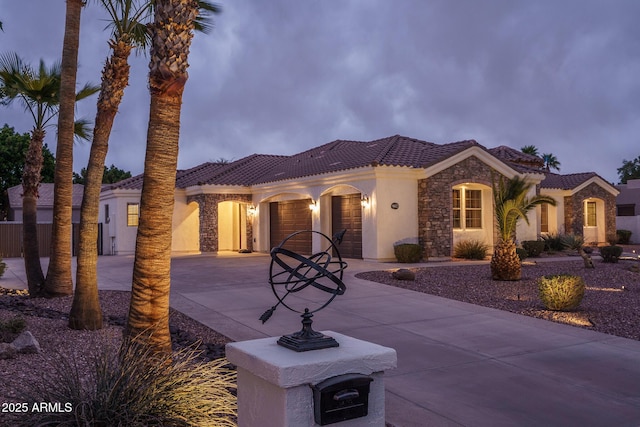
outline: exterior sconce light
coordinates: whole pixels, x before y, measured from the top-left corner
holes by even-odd
[[[361,204],[363,208],[369,208],[370,206],[370,201],[368,195],[364,194],[362,194],[361,197]]]
[[[256,207],[253,205],[249,205],[247,209],[247,213],[251,216],[254,216],[256,213]]]
[[[317,201],[312,200],[312,201],[309,205],[309,209],[312,211],[316,211],[318,208]]]

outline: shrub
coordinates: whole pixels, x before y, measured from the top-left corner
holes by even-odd
[[[584,241],[583,237],[573,234],[568,234],[560,237],[561,241],[564,247],[570,249],[579,251],[584,245]]]
[[[541,236],[543,241],[545,242],[545,251],[562,251],[565,247],[563,240],[563,236],[556,234],[549,234]]]
[[[568,274],[561,274],[559,275],[550,275],[541,277],[538,282],[539,297],[546,308],[550,310],[561,311],[569,311],[577,308],[583,298],[585,290],[585,283],[582,277]]]
[[[3,276],[7,266],[6,263],[3,262],[2,258],[0,258],[0,277],[2,277]]]
[[[531,240],[527,241],[522,241],[522,248],[526,250],[529,257],[537,257],[544,251],[545,247],[545,241],[541,240]]]
[[[516,253],[519,258],[521,262],[523,261],[528,257],[528,253],[526,249],[522,248],[516,248]]]
[[[32,426],[36,425],[131,426],[199,426],[203,425],[234,426],[237,413],[237,400],[235,394],[236,372],[226,367],[228,363],[225,358],[203,363],[198,359],[201,353],[192,348],[183,349],[168,355],[155,354],[147,347],[127,341],[118,352],[111,345],[95,350],[92,359],[88,361],[90,368],[89,378],[84,375],[81,361],[60,355],[51,362],[51,369],[44,371],[41,380],[27,385],[20,393],[20,401],[28,402],[29,407],[38,402],[63,402],[63,410],[58,412],[22,412],[13,425]]]
[[[0,342],[9,343],[13,341],[26,327],[26,323],[23,317],[15,317],[6,321],[0,321]]]
[[[403,243],[405,244],[399,244],[394,246],[394,253],[398,262],[403,263],[414,263],[419,262],[422,258],[422,247],[417,244]]]
[[[616,232],[617,238],[619,243],[622,244],[630,244],[630,240],[632,233],[630,230],[618,229]]]
[[[465,240],[457,243],[454,248],[454,257],[458,258],[467,259],[483,260],[486,256],[489,249],[489,246],[485,243],[479,240]]]
[[[617,263],[623,251],[622,247],[615,245],[606,246],[600,247],[600,254],[604,262],[609,263]]]

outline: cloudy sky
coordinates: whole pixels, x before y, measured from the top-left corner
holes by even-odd
[[[595,171],[610,182],[618,182],[617,168],[640,155],[640,25],[640,0],[252,0],[220,0],[224,12],[218,16],[212,34],[196,34],[192,46],[188,81],[183,100],[179,168],[188,168],[209,160],[238,159],[250,154],[292,154],[338,139],[367,141],[397,134],[442,144],[472,138],[487,147],[536,145],[541,153],[553,153],[561,163],[561,173]],[[0,34],[0,52],[15,51],[34,65],[43,57],[49,64],[61,57],[65,6],[64,0],[0,0],[0,17],[5,29]],[[147,57],[132,56],[132,76],[113,129],[107,162],[136,174],[142,172],[148,119]],[[78,82],[99,82],[101,69],[108,54],[106,16],[94,0],[83,10]],[[0,126],[6,122],[20,132],[30,131],[31,121],[18,105],[0,110]],[[90,146],[77,144],[74,161],[76,172],[86,165]],[[78,115],[94,120],[96,97],[78,104]],[[50,128],[46,142],[55,149],[55,130]]]

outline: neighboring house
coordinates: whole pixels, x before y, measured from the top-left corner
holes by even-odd
[[[628,230],[632,232],[631,241],[635,243],[640,242],[640,179],[628,180],[626,184],[617,185],[616,187],[620,192],[616,200],[617,206],[617,213],[616,220],[618,229]]]
[[[529,213],[529,226],[522,220],[517,229],[517,240],[532,240],[544,233],[573,233],[581,235],[589,242],[606,243],[606,236],[615,232],[615,199],[618,191],[595,173],[560,175],[542,171],[542,159],[504,146],[488,149],[473,140],[437,144],[397,135],[367,142],[337,140],[292,156],[252,155],[227,164],[205,163],[190,169],[177,171],[172,248],[174,252],[212,252],[243,249],[267,252],[291,233],[301,230],[314,230],[329,235],[342,229],[348,229],[340,248],[344,257],[383,261],[394,259],[393,245],[402,242],[418,242],[429,257],[449,257],[457,241],[477,239],[493,245],[496,234],[494,223],[492,184],[501,178],[523,177],[534,184],[531,196],[537,192],[554,197],[559,205],[539,207]],[[134,253],[142,178],[138,176],[104,187],[101,196],[100,221],[106,224],[104,254],[129,254]],[[307,239],[297,242],[296,250],[306,253],[324,250],[321,236],[307,234]]]
[[[39,196],[37,202],[37,217],[38,223],[53,223],[53,217],[54,189],[54,183],[41,183],[39,189]],[[12,187],[7,190],[9,202],[9,207],[7,220],[10,221],[22,222],[22,184]],[[79,184],[73,184],[72,207],[72,223],[80,223],[80,212],[83,195],[83,185]]]

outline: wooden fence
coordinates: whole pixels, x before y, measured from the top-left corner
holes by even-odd
[[[0,222],[0,258],[22,257],[23,253],[23,227],[22,223],[16,222]],[[52,223],[42,223],[37,225],[39,252],[41,257],[49,257],[51,253],[51,247]],[[79,224],[73,224],[72,231],[72,240],[73,244],[72,251],[73,255],[77,254],[79,243]],[[99,240],[102,236],[101,229],[101,224],[99,224]],[[101,251],[101,245],[99,245],[99,255]]]

